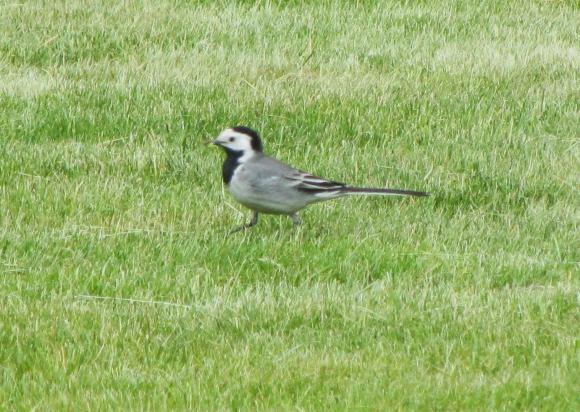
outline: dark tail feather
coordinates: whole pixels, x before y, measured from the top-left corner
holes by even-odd
[[[429,196],[429,194],[425,192],[412,191],[408,190],[388,189],[368,188],[346,187],[342,189],[342,193],[347,194],[361,194],[393,196],[415,196],[420,197]]]

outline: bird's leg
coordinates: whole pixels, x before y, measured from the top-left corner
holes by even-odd
[[[297,213],[295,213],[291,215],[290,216],[294,225],[294,227],[298,227],[302,223],[300,218],[298,217]]]
[[[254,211],[251,219],[249,223],[245,224],[234,229],[229,232],[228,235],[250,228],[258,223],[258,212]]]
[[[252,215],[252,217],[249,223],[246,225],[248,228],[253,226],[257,224],[258,222],[258,212],[256,211],[254,211]]]

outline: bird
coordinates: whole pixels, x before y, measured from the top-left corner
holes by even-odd
[[[429,196],[427,192],[382,188],[368,188],[356,187],[335,181],[322,178],[299,170],[265,154],[260,136],[255,130],[245,126],[237,126],[224,129],[216,139],[208,142],[223,149],[226,155],[222,168],[222,179],[233,198],[253,212],[250,222],[232,230],[230,234],[256,226],[259,214],[273,214],[290,216],[295,227],[302,223],[297,213],[310,204],[351,195],[414,196],[420,197]]]

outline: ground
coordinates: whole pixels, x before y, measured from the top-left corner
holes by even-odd
[[[60,2],[2,2],[0,13],[0,403],[5,410],[60,409],[426,410],[579,410],[578,143],[579,10],[574,1],[348,1],[238,2],[134,1],[118,2],[69,0]],[[225,233],[251,216],[226,193],[219,176],[223,153],[202,144],[227,126],[248,125],[261,132],[266,152],[309,172],[352,184],[430,191],[430,198],[350,198],[312,206],[301,214],[304,224],[296,231],[288,218],[265,215],[254,229],[226,238]]]

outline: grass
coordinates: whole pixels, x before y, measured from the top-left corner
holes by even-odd
[[[2,2],[0,13],[0,405],[7,410],[52,409],[117,409],[490,410],[579,410],[578,303],[578,93],[580,13],[573,1],[278,2],[70,2]],[[250,216],[226,194],[219,177],[222,154],[200,144],[229,125],[248,124],[262,133],[267,152],[313,173],[350,183],[431,191],[428,199],[356,198],[316,205],[301,213],[305,224],[295,232],[288,218],[265,217],[250,231],[225,238],[224,233]]]

